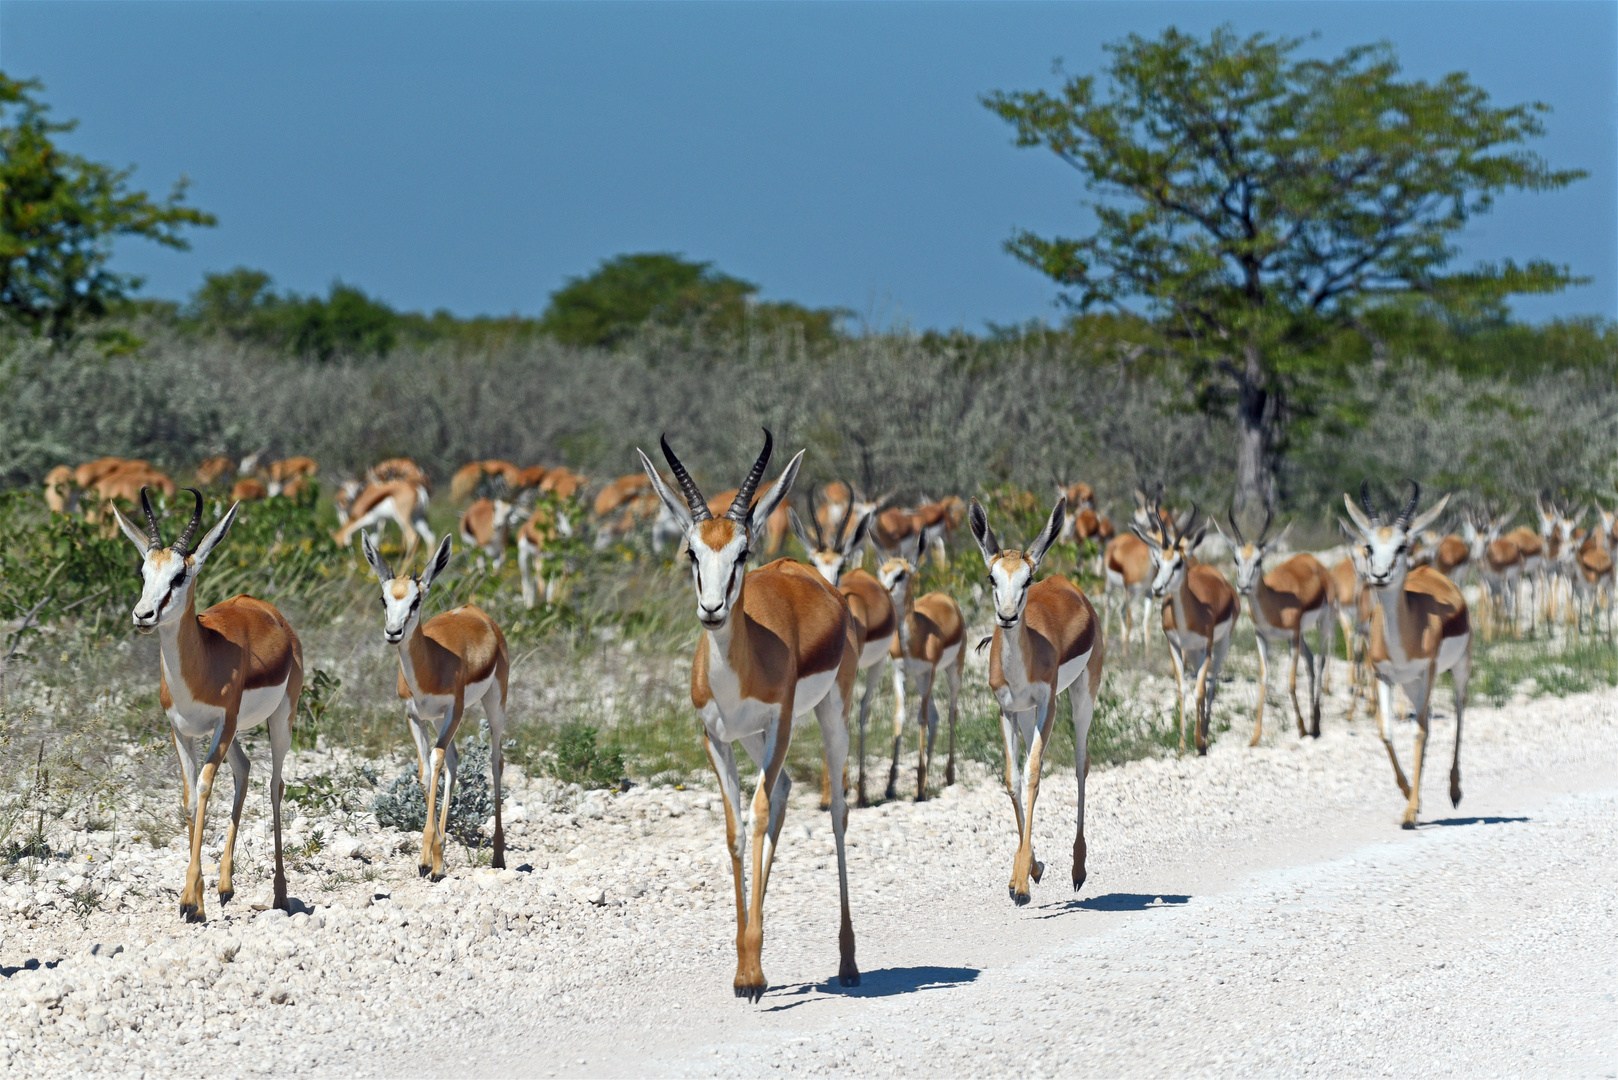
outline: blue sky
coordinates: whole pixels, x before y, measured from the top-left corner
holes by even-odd
[[[537,314],[562,281],[621,251],[676,250],[762,284],[764,297],[846,307],[876,326],[965,327],[1056,317],[1053,286],[1000,249],[1014,226],[1047,233],[1083,231],[1078,176],[1045,152],[1013,149],[1007,128],[976,101],[984,90],[1052,87],[1055,58],[1074,74],[1099,67],[1103,42],[1172,25],[1200,33],[1227,21],[1240,31],[1319,36],[1308,51],[1332,55],[1347,45],[1388,38],[1415,77],[1465,70],[1501,103],[1540,99],[1556,108],[1536,148],[1555,165],[1587,168],[1592,177],[1561,194],[1509,196],[1462,237],[1466,259],[1547,257],[1595,279],[1591,286],[1518,304],[1523,317],[1618,313],[1618,4],[1610,3],[734,3],[48,3],[8,0],[0,5],[0,64],[10,76],[42,78],[57,116],[81,119],[69,145],[94,159],[138,165],[137,182],[158,192],[183,172],[193,180],[193,202],[221,217],[185,254],[131,242],[119,247],[118,268],[147,275],[147,294],[183,298],[207,272],[244,264],[269,271],[283,288],[319,292],[338,277],[404,309]]]

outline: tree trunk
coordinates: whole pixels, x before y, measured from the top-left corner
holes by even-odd
[[[1257,345],[1250,343],[1245,346],[1242,366],[1237,374],[1239,437],[1235,502],[1237,509],[1252,507],[1273,509],[1275,493],[1273,453],[1279,402],[1266,388],[1262,360]]]

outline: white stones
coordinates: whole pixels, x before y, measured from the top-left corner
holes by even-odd
[[[605,890],[598,886],[590,885],[580,885],[573,888],[573,894],[577,900],[588,905],[601,906],[606,903],[606,895]]]
[[[337,834],[330,846],[332,851],[337,857],[345,859],[364,859],[366,855],[366,849],[364,844],[360,839],[344,834]]]

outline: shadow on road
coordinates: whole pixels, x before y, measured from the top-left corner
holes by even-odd
[[[1187,894],[1156,894],[1110,893],[1098,896],[1051,905],[1049,913],[1037,917],[1042,918],[1054,918],[1079,910],[1103,911],[1108,912],[1153,910],[1185,905],[1192,898]]]
[[[1491,825],[1511,823],[1523,823],[1532,820],[1525,816],[1473,816],[1441,819],[1424,822],[1427,826],[1450,826]]]
[[[806,996],[814,993],[855,997],[885,997],[951,987],[975,981],[979,974],[979,969],[959,967],[918,966],[880,969],[861,973],[861,985],[849,988],[839,986],[835,978],[819,983],[801,983],[770,991],[769,998],[785,997],[798,999],[775,1005],[764,1011],[783,1011],[815,1000]]]

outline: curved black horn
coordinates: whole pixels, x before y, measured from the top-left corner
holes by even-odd
[[[808,504],[810,523],[817,549],[824,549],[826,546],[818,516],[817,493],[818,485],[811,485],[808,495]]]
[[[660,445],[664,456],[686,499],[694,522],[700,522],[712,519],[712,514],[702,494],[688,472],[672,450],[665,435],[660,435]]]
[[[1198,506],[1194,500],[1185,518],[1186,523],[1183,529],[1175,522],[1176,544],[1185,538],[1195,524],[1198,513]]]
[[[1418,506],[1420,495],[1420,485],[1412,479],[1407,478],[1407,482],[1411,487],[1411,494],[1397,520],[1397,527],[1401,529],[1407,529]]]
[[[188,556],[193,553],[191,542],[201,524],[201,520],[204,500],[202,494],[196,488],[184,488],[194,495],[195,503],[190,520],[173,544],[173,549],[183,555]]]
[[[732,506],[725,516],[739,523],[745,523],[748,519],[753,497],[770,459],[773,447],[773,437],[769,430],[764,428],[765,441],[763,447],[748,475],[740,487]]]
[[[1227,511],[1227,519],[1231,527],[1233,535],[1238,542],[1242,544],[1246,543],[1234,514],[1234,495]]]
[[[147,522],[147,535],[151,546],[156,547],[162,546],[159,522],[150,501],[147,487],[143,486],[140,490],[140,505]]]
[[[1262,546],[1266,539],[1273,520],[1273,507],[1266,503],[1266,515],[1264,524],[1259,535],[1259,545]]]
[[[1369,478],[1363,478],[1360,491],[1362,503],[1370,519],[1374,525],[1382,525],[1382,512],[1373,505],[1369,490]]]

